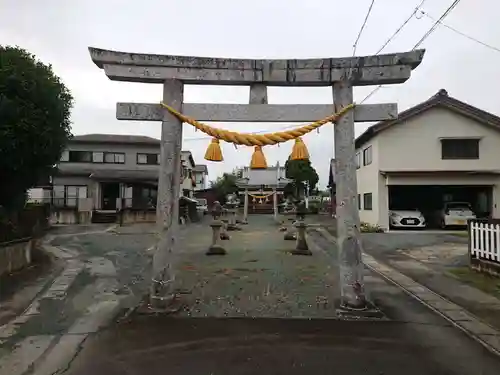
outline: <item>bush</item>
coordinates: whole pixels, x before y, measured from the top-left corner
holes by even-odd
[[[360,231],[363,233],[384,233],[384,230],[380,227],[377,225],[373,225],[365,222],[361,222]]]
[[[7,212],[0,208],[0,243],[7,242],[19,239],[31,237],[38,235],[49,227],[49,218],[50,214],[48,205],[27,204],[24,209],[16,212]]]
[[[319,205],[315,203],[311,203],[313,204],[309,204],[309,213],[314,214],[318,214],[319,212]]]

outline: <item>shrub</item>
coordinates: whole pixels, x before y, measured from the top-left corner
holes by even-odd
[[[377,225],[373,225],[365,222],[361,222],[360,231],[363,233],[384,233],[384,230],[380,227]]]

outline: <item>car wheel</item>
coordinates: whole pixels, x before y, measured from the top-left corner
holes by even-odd
[[[444,219],[442,219],[440,225],[441,229],[446,229],[446,224]]]

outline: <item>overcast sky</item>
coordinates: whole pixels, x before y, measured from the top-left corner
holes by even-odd
[[[153,85],[112,82],[90,61],[87,46],[130,52],[217,57],[256,58],[309,58],[349,56],[371,0],[253,0],[245,1],[223,0],[146,0],[136,1],[114,0],[0,0],[0,45],[18,45],[37,55],[43,62],[52,64],[55,71],[72,91],[75,101],[72,117],[74,134],[98,133],[137,134],[160,137],[160,122],[119,122],[115,117],[115,102],[159,102],[161,98],[161,85]],[[500,54],[441,26],[422,45],[427,51],[422,64],[414,71],[410,80],[403,84],[384,87],[369,99],[368,103],[397,102],[401,111],[427,99],[443,87],[450,95],[491,112],[500,114],[498,95],[500,79]],[[499,0],[463,0],[445,20],[446,24],[486,43],[500,46]],[[374,54],[412,12],[420,0],[376,0],[372,12],[357,48],[357,55]],[[235,150],[232,145],[223,144],[224,163],[206,162],[203,158],[209,139],[185,124],[183,150],[191,150],[197,163],[207,163],[211,179],[238,166],[248,165],[252,150],[244,147]],[[320,176],[320,187],[326,187],[329,161],[334,155],[332,126],[328,125],[305,137],[312,161]],[[249,88],[242,87],[187,86],[185,92],[185,102],[247,103]],[[269,88],[269,102],[277,104],[320,104],[332,102],[331,88]],[[384,53],[409,51],[433,24],[432,20],[420,15],[411,20],[398,36],[385,48]],[[220,127],[245,132],[278,130],[294,124],[236,124],[218,123]],[[291,144],[264,148],[268,164],[284,163],[291,149]],[[427,0],[422,9],[437,19],[453,0]],[[372,90],[368,87],[355,89],[355,101],[360,101]],[[370,125],[360,123],[355,125],[357,136]]]

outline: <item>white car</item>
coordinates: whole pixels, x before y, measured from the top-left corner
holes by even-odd
[[[197,205],[196,203],[197,209],[197,210],[203,214],[204,215],[208,214],[208,207],[207,200],[203,198],[199,198],[201,199],[197,199]]]
[[[405,210],[390,210],[389,219],[389,223],[390,227],[395,228],[426,228],[426,222],[424,217],[421,212],[417,209],[407,209]]]
[[[447,202],[439,213],[440,217],[440,225],[443,229],[449,226],[467,226],[468,219],[475,219],[476,217],[472,209],[471,205],[467,202]]]

